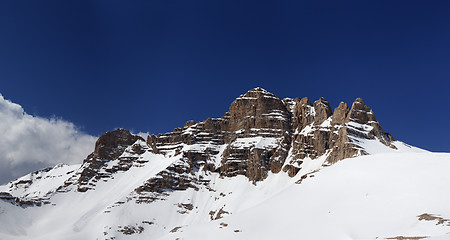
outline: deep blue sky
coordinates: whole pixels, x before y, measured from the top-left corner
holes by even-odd
[[[323,95],[335,108],[341,100],[351,104],[356,97],[362,97],[373,110],[384,129],[403,141],[429,150],[449,152],[450,116],[450,1],[176,1],[0,1],[0,94],[23,106],[28,113],[45,117],[56,116],[75,123],[88,133],[97,135],[120,126],[138,132],[163,133],[182,125],[188,120],[203,120],[209,117],[220,117],[236,97],[258,85],[282,97],[308,97],[314,101]]]

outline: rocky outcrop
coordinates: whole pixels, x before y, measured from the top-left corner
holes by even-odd
[[[360,136],[360,137],[372,139],[376,138],[382,142],[386,145],[393,147],[395,146],[388,144],[394,140],[392,136],[384,132],[379,123],[376,119],[370,107],[366,106],[361,98],[357,98],[353,104],[351,109],[347,116],[347,123],[356,123],[362,125],[362,126],[354,124],[350,125],[353,127],[352,134]],[[372,128],[369,132],[364,126],[368,126]],[[368,133],[363,133],[366,131]]]
[[[339,124],[343,124],[347,122],[347,116],[350,110],[347,104],[343,102],[341,102],[337,108],[335,108],[332,118],[332,124],[334,125]]]
[[[332,112],[331,108],[328,102],[322,97],[319,100],[315,101],[313,105],[315,113],[314,119],[314,123],[315,125],[319,125],[321,124],[331,116]]]
[[[116,129],[116,130],[108,132],[104,134],[97,140],[93,154],[93,158],[97,159],[108,160],[112,160],[117,158],[124,152],[125,148],[133,144],[139,139],[144,140],[140,137],[132,134],[128,131],[124,129]]]
[[[240,174],[245,175],[252,181],[259,181],[264,179],[269,171],[276,173],[280,171],[285,159],[287,156],[290,143],[290,114],[285,105],[280,98],[260,88],[255,88],[237,98],[231,105],[229,111],[222,117],[225,128],[226,136],[225,143],[228,144],[222,156],[221,166],[219,172],[225,176],[234,176]]]
[[[294,176],[300,170],[305,159],[312,160],[322,156],[326,158],[326,163],[331,164],[343,159],[368,153],[358,144],[358,139],[376,139],[388,147],[396,148],[390,143],[395,140],[392,136],[384,132],[375,117],[371,109],[365,105],[361,98],[357,98],[350,109],[346,103],[341,102],[332,114],[330,106],[325,99],[321,98],[314,103],[312,109],[309,101],[294,101],[292,117],[293,127],[293,139],[291,153],[291,157],[285,165],[284,169],[290,176]],[[301,121],[301,124],[297,123]]]
[[[284,104],[279,97],[260,88],[255,88],[240,96],[232,103],[227,114],[222,118],[227,120],[227,130],[231,132],[240,130],[259,129],[269,129],[274,131],[273,135],[280,135],[275,131],[280,129],[285,130],[289,130],[289,114]]]
[[[290,105],[291,113],[291,120],[292,126],[291,126],[294,131],[296,130],[300,130],[307,126],[313,122],[314,122],[314,118],[315,114],[313,106],[307,97],[305,97],[300,100],[301,99],[297,98],[294,100],[285,99],[285,103],[286,105]]]
[[[119,163],[115,169],[104,169],[105,171],[101,171],[108,162],[119,158],[127,148],[135,143],[139,140],[144,141],[144,138],[132,134],[128,131],[124,129],[116,129],[116,130],[105,133],[96,141],[94,152],[87,157],[83,162],[78,180],[78,191],[83,192],[92,188],[97,180],[109,176],[111,172],[115,172],[119,170],[125,171],[128,170],[132,163],[138,157],[130,158],[125,158],[119,159]],[[137,144],[133,146],[132,151],[140,154],[144,153],[147,147]]]
[[[33,199],[21,197],[15,197],[10,194],[11,193],[5,192],[0,192],[0,200],[2,200],[10,203],[14,205],[19,206],[23,208],[36,206],[39,207],[45,204],[49,204],[51,203],[47,200],[49,199]]]
[[[187,165],[202,166],[211,171],[219,172],[223,176],[245,175],[252,181],[256,182],[264,179],[269,171],[276,172],[280,171],[288,152],[291,139],[290,132],[290,114],[282,100],[278,97],[260,88],[255,88],[237,98],[231,105],[228,112],[218,119],[210,119],[197,123],[191,121],[187,122],[183,128],[177,128],[173,132],[149,137],[147,143],[154,153],[159,153],[169,156],[181,154],[183,144],[191,146],[203,145],[207,146],[200,154],[197,148],[184,151]],[[220,146],[225,146],[219,153]]]

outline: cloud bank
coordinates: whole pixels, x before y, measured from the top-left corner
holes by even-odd
[[[25,112],[23,108],[19,105],[7,100],[0,94],[0,184],[3,184],[14,179],[36,170],[61,163],[71,164],[80,163],[93,150],[96,138],[80,131],[73,123],[59,119],[53,118],[49,119],[30,115]]]

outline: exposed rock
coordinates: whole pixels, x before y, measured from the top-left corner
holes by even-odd
[[[178,203],[177,205],[179,209],[177,212],[181,214],[185,214],[189,213],[189,211],[193,210],[193,205],[190,203],[184,204],[186,203]]]
[[[428,214],[429,213],[425,213],[418,216],[417,216],[419,221],[436,221],[436,225],[441,225],[450,226],[450,219],[446,219],[438,215]]]
[[[128,130],[122,129],[116,129],[116,130],[108,132],[104,134],[97,140],[95,145],[95,149],[93,153],[93,157],[97,159],[108,160],[112,160],[118,158],[122,154],[126,147],[128,147],[139,139],[144,140],[140,136],[132,135]]]
[[[253,128],[260,129],[268,128],[273,129],[289,129],[288,112],[280,98],[260,88],[256,88],[247,92],[246,94],[239,97],[231,104],[228,115],[229,116],[228,127],[228,131],[248,130]]]
[[[156,136],[154,135],[152,135],[147,137],[147,145],[151,148],[154,153],[159,153],[159,150],[157,149],[156,142]]]
[[[210,218],[211,220],[215,220],[220,219],[224,217],[223,215],[225,214],[227,215],[231,214],[229,212],[224,210],[224,207],[221,207],[219,210],[215,211],[211,211],[209,212]]]
[[[331,116],[332,112],[331,108],[328,102],[322,97],[320,99],[314,102],[313,106],[315,111],[314,124],[319,125],[321,124],[327,119]]]
[[[182,128],[177,129],[171,133],[148,137],[147,142],[154,153],[161,153],[167,156],[181,155],[181,144],[193,145],[202,144],[210,146],[201,153],[194,151],[185,151],[185,164],[199,168],[203,166],[211,171],[216,171],[225,176],[245,175],[252,181],[260,181],[267,176],[268,171],[279,172],[287,156],[291,137],[289,133],[291,129],[290,122],[290,114],[285,105],[279,97],[260,88],[255,88],[237,98],[231,105],[229,111],[220,119],[208,119],[200,123],[189,122]],[[249,144],[247,140],[257,137],[271,138],[275,144],[271,144],[268,148],[255,146],[257,144]],[[221,166],[217,169],[211,162],[211,158],[220,157]],[[220,145],[226,145],[222,155],[216,156]]]
[[[359,126],[352,125],[351,131],[349,131],[351,135],[355,135],[359,137],[371,139],[377,139],[386,145],[390,147],[395,149],[394,145],[390,144],[391,141],[395,140],[391,135],[384,132],[372,111],[372,109],[364,104],[364,102],[361,98],[357,98],[352,105],[352,107],[347,116],[347,123],[356,123],[372,127],[372,129],[368,131],[365,129],[363,129]],[[363,133],[367,131],[367,134]]]
[[[10,203],[17,206],[23,207],[23,208],[35,206],[41,206],[45,204],[49,204],[51,203],[47,200],[49,199],[39,199],[20,197],[15,197],[10,194],[11,193],[5,192],[0,192],[0,200],[2,200]]]
[[[343,159],[367,153],[354,139],[360,138],[365,139],[377,139],[387,146],[395,148],[390,142],[395,140],[392,136],[384,132],[375,117],[371,109],[365,105],[361,98],[356,99],[352,105],[352,109],[349,109],[347,104],[341,102],[335,110],[333,115],[329,105],[325,99],[321,98],[313,104],[314,110],[312,111],[309,106],[308,101],[296,101],[292,114],[293,138],[291,151],[292,155],[288,163],[284,165],[284,170],[291,176],[295,176],[300,169],[305,158],[314,159],[327,154],[327,162],[331,164]]]
[[[105,133],[97,140],[95,147],[94,152],[85,159],[81,168],[81,172],[78,181],[78,191],[83,192],[91,188],[89,182],[92,178],[98,179],[109,176],[107,169],[104,174],[101,174],[100,169],[104,168],[107,162],[117,159],[121,156],[126,149],[138,140],[144,141],[141,136],[132,135],[129,131],[122,129],[116,129],[116,130]],[[108,171],[111,173],[120,170],[124,171],[128,169],[136,158],[122,158],[118,165],[115,169]],[[141,154],[145,152],[142,146],[137,145],[132,148],[137,154]]]
[[[124,227],[119,226],[119,228],[118,232],[120,232],[125,235],[139,234],[143,232],[144,230],[145,229],[141,226],[133,226],[130,225],[126,226],[122,226]]]
[[[290,115],[285,105],[280,98],[260,88],[255,88],[237,98],[231,105],[228,113],[222,117],[227,135],[225,141],[228,145],[223,154],[222,165],[219,171],[223,176],[234,176],[240,174],[245,175],[252,181],[259,181],[264,179],[269,171],[279,172],[287,155],[290,142]],[[247,140],[258,136],[272,139],[278,143],[272,146],[260,147],[249,144]]]
[[[185,127],[189,127],[195,124],[196,124],[196,122],[192,120],[186,122],[184,127],[187,128]]]
[[[332,117],[332,124],[342,124],[346,122],[347,122],[347,116],[350,110],[347,104],[343,102],[341,102],[338,107],[334,110],[334,113]]]
[[[171,230],[170,229],[170,233],[174,233],[181,229],[182,227],[183,226],[178,226],[176,227]]]
[[[315,114],[313,106],[307,97],[305,97],[300,100],[301,99],[297,98],[294,100],[292,113],[291,115],[292,129],[300,131],[305,127],[314,122]]]
[[[384,239],[402,240],[415,240],[426,239],[430,237],[428,236],[409,236],[407,237],[403,236],[398,236],[394,237],[389,237]]]
[[[347,121],[353,121],[358,123],[363,124],[370,122],[376,122],[375,116],[373,115],[372,111],[369,107],[365,105],[363,100],[361,98],[357,98],[352,105],[352,107],[349,114],[348,113]]]

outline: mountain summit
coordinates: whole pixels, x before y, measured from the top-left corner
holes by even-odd
[[[19,239],[30,237],[34,239],[179,239],[210,238],[196,234],[200,226],[215,226],[211,234],[223,229],[225,238],[268,238],[252,232],[252,228],[232,216],[241,216],[247,220],[250,216],[242,213],[261,205],[280,201],[270,199],[281,194],[286,189],[297,197],[302,195],[298,186],[310,186],[304,180],[314,176],[317,171],[348,158],[368,159],[361,156],[376,154],[414,153],[426,155],[425,151],[403,144],[384,131],[370,108],[358,97],[350,107],[342,102],[333,110],[323,97],[313,103],[307,98],[283,99],[261,88],[254,88],[237,98],[221,118],[210,118],[200,122],[189,121],[182,127],[175,128],[173,132],[149,136],[145,139],[124,129],[118,129],[104,134],[97,140],[94,151],[79,165],[60,165],[34,172],[0,187],[0,238]],[[250,235],[240,235],[246,225]],[[337,176],[333,171],[329,176]],[[312,237],[308,239],[328,239]]]
[[[298,99],[281,99],[275,95],[261,88],[255,88],[240,96],[231,105],[228,112],[218,119],[208,119],[200,123],[189,122],[182,128],[177,128],[171,133],[148,137],[147,143],[151,148],[151,152],[172,156],[179,154],[185,155],[184,164],[195,166],[199,169],[204,166],[210,171],[217,172],[222,176],[244,175],[252,182],[260,181],[267,177],[268,172],[277,173],[281,171],[287,172],[291,177],[296,175],[301,168],[304,161],[317,159],[322,156],[326,163],[334,163],[345,158],[368,154],[361,140],[374,140],[388,147],[395,149],[393,144],[394,138],[383,131],[370,108],[366,106],[360,98],[356,99],[350,110],[346,104],[342,103],[335,109],[334,114],[329,104],[323,97],[311,104],[308,98]]]

